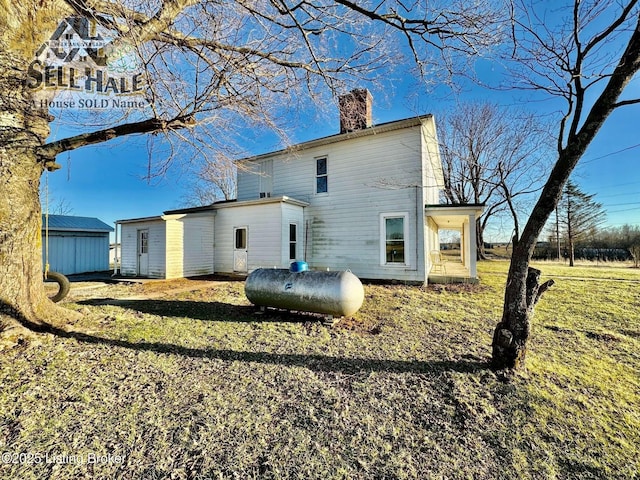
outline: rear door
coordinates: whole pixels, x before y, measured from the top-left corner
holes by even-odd
[[[248,227],[234,227],[234,272],[245,273],[248,271]]]

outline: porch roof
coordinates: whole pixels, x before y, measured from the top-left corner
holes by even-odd
[[[469,215],[474,215],[476,219],[484,212],[485,204],[453,204],[443,205],[439,204],[437,205],[425,205],[425,215],[432,218],[439,228],[446,229],[460,229],[468,219]]]

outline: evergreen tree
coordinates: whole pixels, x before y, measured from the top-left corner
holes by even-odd
[[[604,222],[606,215],[601,204],[594,200],[595,194],[587,194],[581,190],[572,180],[569,180],[564,188],[561,200],[558,206],[558,210],[560,234],[565,239],[569,257],[569,265],[574,267],[575,251],[575,243],[582,238],[595,236],[598,226]]]

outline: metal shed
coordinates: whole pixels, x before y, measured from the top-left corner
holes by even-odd
[[[48,215],[48,249],[49,269],[66,275],[109,270],[109,235],[114,229],[97,218],[61,215]],[[44,214],[42,218],[43,225],[42,238],[43,265],[46,260],[45,253],[46,249],[45,232],[46,220]]]

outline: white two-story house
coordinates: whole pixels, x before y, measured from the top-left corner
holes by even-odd
[[[475,220],[483,212],[480,205],[439,205],[439,196],[444,183],[434,117],[428,115],[376,125],[371,122],[371,97],[367,90],[356,90],[340,98],[341,130],[339,134],[302,143],[283,150],[238,161],[237,200],[216,203],[208,206],[169,211],[156,217],[118,221],[122,247],[120,273],[160,278],[171,278],[218,273],[247,273],[257,268],[287,268],[292,261],[306,261],[311,269],[350,270],[362,279],[393,280],[416,283],[476,280]],[[439,229],[460,231],[461,249],[459,261],[443,265],[438,263]]]

